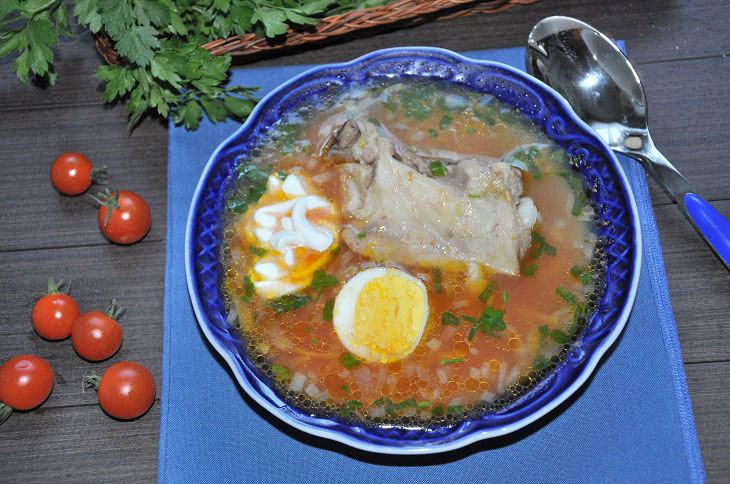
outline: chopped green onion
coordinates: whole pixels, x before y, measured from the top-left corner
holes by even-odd
[[[521,273],[524,275],[529,276],[531,277],[535,275],[538,269],[538,265],[535,263],[530,263],[523,265],[521,268]]]
[[[327,300],[323,309],[323,320],[328,322],[332,321],[333,317],[334,298],[329,298],[331,299]]]
[[[346,417],[353,413],[355,413],[357,409],[363,406],[363,402],[356,400],[350,400],[342,406],[340,415],[343,417]]]
[[[341,389],[347,393],[348,395],[350,392],[349,388],[346,384],[342,384],[344,385],[341,385]]]
[[[478,297],[480,300],[486,304],[491,296],[496,286],[496,281],[492,280],[490,280],[490,281],[487,285],[483,291]]]
[[[447,414],[459,414],[464,412],[464,407],[460,405],[455,405],[453,406],[447,406]]]
[[[508,300],[508,295],[506,291],[502,291],[502,298],[503,304],[506,304]]]
[[[452,122],[452,118],[451,117],[447,115],[443,115],[439,123],[439,128],[442,130],[446,129]]]
[[[340,363],[344,366],[349,369],[354,367],[360,364],[362,362],[350,353],[345,353],[339,360]]]
[[[454,358],[450,359],[441,360],[438,362],[442,365],[453,364],[459,363],[463,363],[464,361],[464,359],[460,358]]]
[[[442,325],[454,325],[458,326],[459,324],[459,320],[457,316],[450,312],[444,312],[442,316]]]
[[[418,402],[417,403],[417,408],[429,408],[430,406],[430,402],[426,401],[420,401]]]
[[[428,131],[429,134],[431,138],[435,138],[439,135],[438,131],[433,128],[429,128]]]
[[[543,236],[536,231],[533,230],[531,234],[531,241],[535,246],[531,255],[534,258],[539,258],[543,252],[548,255],[552,256],[556,256],[556,248],[548,243]]]
[[[442,405],[438,405],[432,409],[432,415],[436,417],[440,417],[443,416],[444,412],[444,409]]]
[[[468,194],[468,197],[473,198],[480,198],[480,195],[478,194]]]
[[[268,250],[264,248],[253,246],[249,246],[248,249],[249,252],[259,257],[263,257],[267,254]]]
[[[441,294],[442,292],[442,276],[440,268],[434,267],[432,269],[433,273],[434,287],[437,294]]]
[[[363,233],[358,233],[357,236],[358,238],[362,239],[367,237],[367,234]]]
[[[284,380],[290,377],[290,373],[287,367],[284,366],[274,365],[273,364],[272,369],[276,376],[283,380]]]
[[[430,171],[433,176],[438,177],[445,176],[448,170],[446,166],[441,163],[442,162],[437,160],[432,162],[431,162],[429,167]]]
[[[317,339],[313,337],[310,338],[313,343],[318,345],[322,343]]]
[[[250,303],[253,302],[253,298],[255,287],[250,277],[247,274],[244,278],[244,295],[240,297],[243,300]]]

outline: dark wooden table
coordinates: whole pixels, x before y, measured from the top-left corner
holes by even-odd
[[[115,361],[132,360],[147,365],[160,383],[165,249],[167,130],[164,122],[148,118],[130,134],[127,130],[124,106],[109,107],[100,101],[100,85],[93,74],[101,62],[89,33],[77,28],[78,37],[65,41],[55,50],[59,77],[55,88],[19,84],[11,69],[11,59],[0,60],[0,363],[23,352],[43,356],[54,369],[55,387],[48,401],[34,412],[16,413],[0,428],[0,482],[146,482],[156,480],[159,401],[145,417],[131,422],[116,422],[102,413],[92,391],[82,389],[82,376],[93,369],[99,372]],[[344,61],[378,48],[406,45],[432,45],[459,51],[522,46],[533,23],[548,15],[569,15],[584,19],[615,38],[625,39],[630,59],[637,65],[649,98],[652,130],[657,146],[721,212],[730,218],[730,178],[727,166],[730,150],[730,57],[730,6],[719,0],[605,0],[545,0],[532,6],[516,8],[493,16],[481,15],[434,23],[259,62],[258,66]],[[730,277],[656,185],[649,182],[663,248],[670,292],[707,476],[712,483],[730,481]],[[108,165],[116,185],[136,191],[148,200],[153,213],[152,230],[142,242],[126,248],[106,243],[96,225],[96,209],[81,197],[62,197],[50,185],[48,171],[53,158],[65,151],[81,151],[96,163]],[[70,341],[48,342],[34,334],[30,320],[32,295],[44,290],[47,275],[74,280],[72,292],[83,310],[104,309],[113,296],[125,304],[123,348],[108,362],[93,365],[75,356]]]

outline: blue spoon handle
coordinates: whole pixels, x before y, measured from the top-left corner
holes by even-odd
[[[730,268],[730,222],[704,199],[693,193],[685,193],[682,200],[686,209],[686,213],[698,231],[712,248],[716,254],[722,261],[726,267]]]
[[[684,214],[699,234],[730,272],[730,222],[704,199],[695,193],[695,189],[684,177],[656,148],[647,131],[634,137],[633,142],[639,141],[640,149],[629,149],[623,145],[618,151],[628,155],[639,161],[650,175],[656,180],[670,198]]]

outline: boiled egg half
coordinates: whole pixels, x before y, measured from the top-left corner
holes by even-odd
[[[412,353],[421,340],[429,313],[427,294],[426,289],[422,281],[398,269],[390,268],[371,268],[357,274],[345,284],[336,298],[333,311],[333,324],[339,338],[345,347],[353,354],[369,362],[386,363],[402,359]]]

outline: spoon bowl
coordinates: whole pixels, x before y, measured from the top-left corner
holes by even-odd
[[[614,42],[590,25],[570,17],[556,16],[543,19],[534,26],[528,38],[526,60],[528,72],[553,88],[566,98],[578,116],[594,129],[610,148],[638,160],[660,185],[726,267],[730,271],[730,222],[701,197],[684,177],[656,148],[649,133],[647,101],[641,81],[633,66]]]

